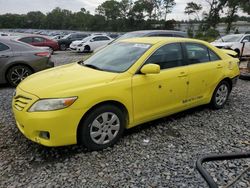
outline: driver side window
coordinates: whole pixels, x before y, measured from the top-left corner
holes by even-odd
[[[146,64],[157,64],[159,65],[161,69],[166,69],[170,68],[177,67],[184,65],[183,55],[182,50],[181,44],[179,43],[175,43],[173,44],[168,44],[159,48],[159,49],[154,52],[154,54],[150,56],[150,57],[146,62]]]

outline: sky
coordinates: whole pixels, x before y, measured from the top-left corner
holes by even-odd
[[[93,15],[95,12],[95,10],[98,6],[99,5],[105,1],[106,0],[0,0],[0,14],[11,13],[24,14],[30,11],[40,11],[44,13],[45,13],[49,12],[56,7],[59,7],[63,9],[67,9],[72,11],[75,12],[80,11],[80,9],[84,7],[85,9],[90,11]],[[183,20],[189,20],[187,19],[192,18],[183,13],[187,2],[191,2],[193,0],[175,0],[176,4],[176,5],[173,10],[172,13],[167,16],[168,19]],[[196,0],[193,2],[199,3],[203,5],[205,8],[207,4],[206,4],[205,0]]]

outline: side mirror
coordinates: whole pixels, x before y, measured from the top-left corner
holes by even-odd
[[[91,38],[90,42],[94,42],[93,38],[92,40]]]
[[[250,42],[246,39],[245,39],[240,43],[247,43]]]
[[[156,64],[147,64],[143,66],[140,71],[142,74],[156,74],[160,73],[160,66]]]

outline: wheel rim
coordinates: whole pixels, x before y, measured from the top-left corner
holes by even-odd
[[[10,79],[12,83],[16,85],[18,84],[23,80],[30,75],[29,71],[25,68],[16,68],[11,72],[10,77]]]
[[[117,115],[111,112],[106,112],[101,114],[96,118],[95,118],[91,125],[90,132],[91,139],[97,144],[106,144],[112,141],[117,135],[120,129],[120,121]]]
[[[216,100],[216,104],[220,106],[224,104],[226,102],[228,94],[228,87],[224,84],[223,84],[218,88],[215,99]]]

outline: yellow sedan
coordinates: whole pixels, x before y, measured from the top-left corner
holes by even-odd
[[[90,150],[98,150],[114,145],[122,135],[124,130],[146,122],[201,105],[210,103],[216,109],[222,108],[226,102],[231,91],[237,80],[239,74],[238,59],[233,58],[221,50],[203,41],[181,38],[148,38],[144,37],[124,40],[108,46],[86,60],[40,72],[28,77],[17,87],[12,104],[17,126],[22,133],[29,139],[37,143],[47,146],[59,146],[79,143],[85,146]]]

